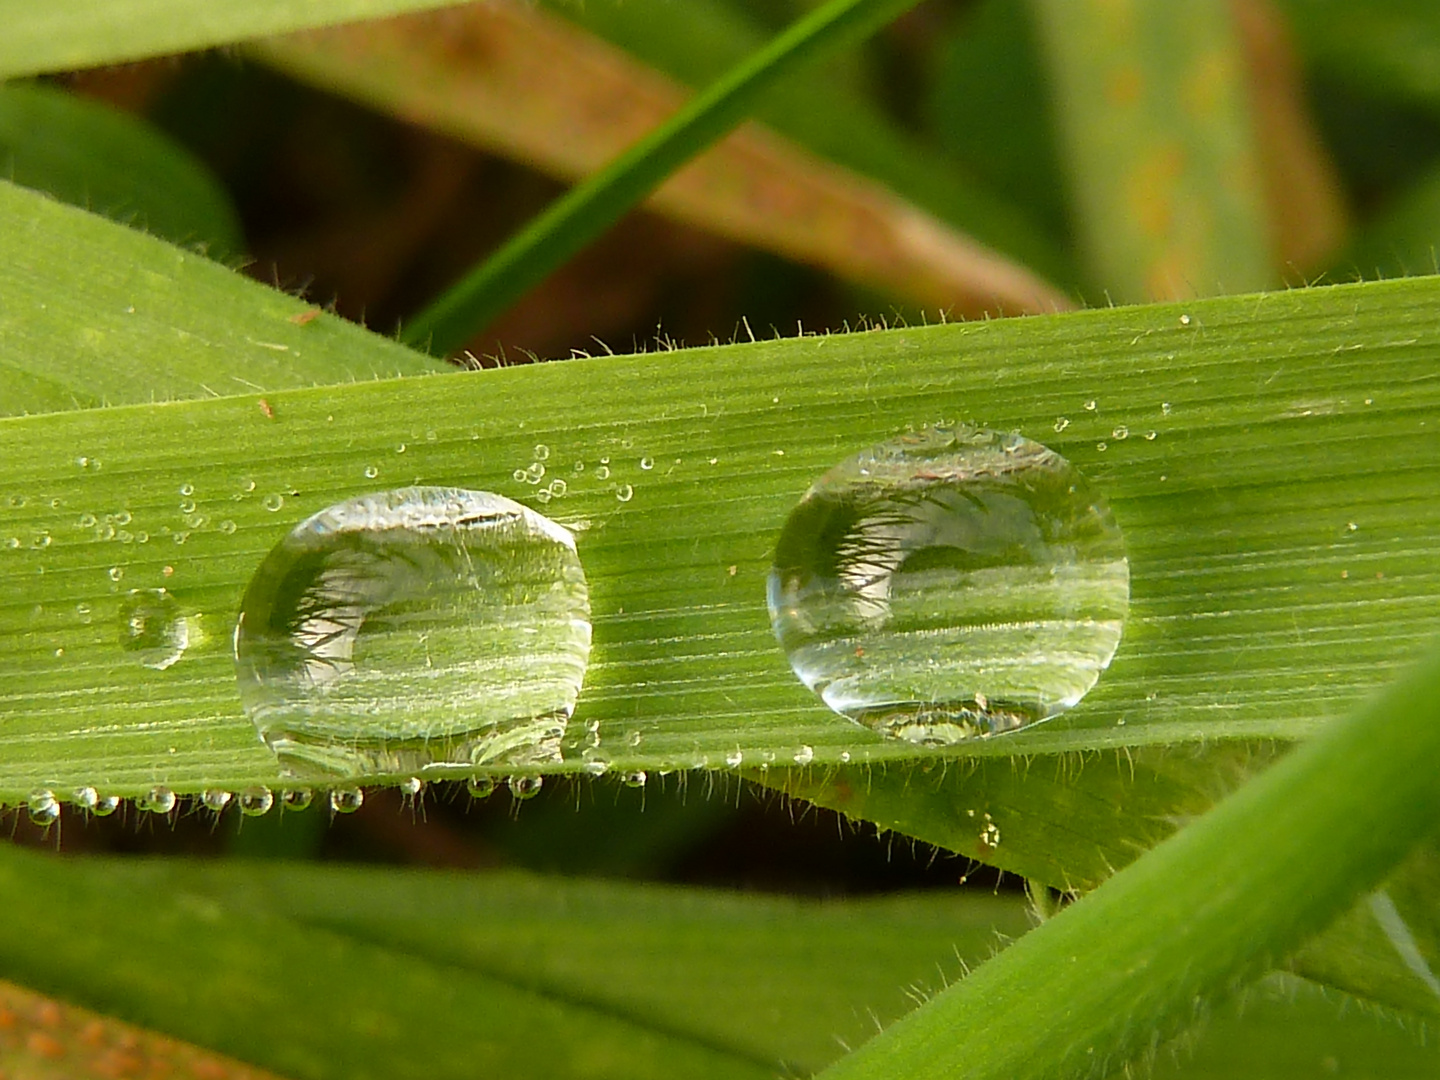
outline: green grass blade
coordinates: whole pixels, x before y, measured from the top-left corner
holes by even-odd
[[[1070,0],[1034,0],[1033,6],[1054,89],[1063,153],[1073,187],[1077,232],[1094,283],[1115,299],[1128,302],[1260,289],[1272,284],[1267,224],[1242,76],[1243,64],[1227,7],[1208,3],[1141,3],[1116,11],[1101,3],[1075,3]]]
[[[8,976],[51,993],[280,1071],[293,1078],[467,1076],[477,1062],[498,1073],[552,1077],[766,1077],[782,1070],[806,1074],[840,1055],[839,1039],[857,1042],[911,1007],[911,993],[937,989],[1029,925],[1019,900],[954,894],[833,903],[628,884],[560,880],[516,873],[471,874],[228,862],[66,860],[0,848],[0,891],[12,916],[0,930],[0,957]]]
[[[241,593],[260,558],[297,520],[342,498],[419,481],[495,491],[525,501],[578,531],[595,614],[595,649],[575,724],[595,723],[615,769],[742,766],[894,761],[917,753],[830,715],[793,677],[771,634],[763,602],[772,538],[805,486],[838,459],[912,425],[957,418],[1025,432],[1064,452],[1106,492],[1129,539],[1133,599],[1124,644],[1110,670],[1082,705],[1059,720],[957,752],[997,756],[1236,738],[1296,738],[1349,708],[1435,631],[1436,550],[1440,547],[1440,441],[1429,436],[1437,404],[1432,315],[1440,281],[1421,279],[1256,297],[576,362],[24,418],[0,421],[0,543],[3,754],[0,795],[14,800],[38,785],[93,785],[130,795],[163,781],[181,791],[275,781],[275,767],[239,710],[228,644]],[[350,326],[287,321],[300,305],[150,239],[13,189],[3,189],[36,225],[1,233],[0,292],[6,300],[7,365],[63,385],[68,373],[119,364],[130,386],[184,361],[190,386],[290,375],[273,358],[344,357],[360,374],[419,357]],[[162,673],[142,668],[117,646],[122,591],[165,586],[196,623],[186,658]],[[142,290],[187,297],[188,321],[126,324],[125,307]],[[547,503],[514,472],[533,464],[543,443],[549,476],[567,479],[568,493]],[[87,268],[113,260],[116,235],[140,262],[97,287]],[[123,330],[124,350],[104,347]]]
[[[149,125],[122,111],[44,85],[0,85],[0,176],[150,232],[176,243],[200,247],[217,260],[233,259],[245,250],[238,219],[227,194],[204,166],[189,153]]]
[[[404,331],[402,340],[439,354],[452,351],[648,195],[668,175],[747,116],[770,86],[809,61],[864,37],[910,7],[916,0],[832,0],[797,22],[682,107],[669,121],[634,145],[603,170],[569,192],[425,310]]]
[[[205,0],[50,0],[39,4],[26,0],[0,0],[0,23],[6,30],[0,41],[0,79],[119,63],[159,55],[208,48],[266,35],[445,6],[454,0],[310,0],[304,4],[288,0],[249,0],[244,4],[216,5]]]
[[[445,366],[325,313],[302,325],[310,305],[246,279],[194,253],[178,249],[135,230],[121,228],[0,181],[0,416],[101,405],[171,400],[447,370]]]
[[[1303,944],[1384,877],[1433,826],[1440,809],[1440,787],[1432,783],[1440,756],[1440,653],[1436,653],[1365,709],[1333,726],[1176,836],[922,1008],[822,1074],[828,1080],[904,1075],[915,1080],[952,1075],[1013,1080],[1099,1076],[1143,1056],[1158,1040],[1186,1029],[1207,1004],[1240,988]]]
[[[754,111],[759,119],[825,157],[879,182],[966,233],[1067,288],[1076,282],[1076,268],[1059,241],[1017,207],[1006,194],[981,185],[966,169],[905,131],[850,80],[836,77],[823,66],[812,77],[785,81],[772,87]],[[579,5],[561,0],[551,0],[548,7],[692,87],[704,87],[765,42],[763,28],[725,0],[691,0],[683,4],[600,3]]]

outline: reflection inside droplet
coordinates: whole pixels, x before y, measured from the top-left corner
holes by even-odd
[[[264,740],[296,775],[334,776],[461,773],[476,765],[536,765],[560,760],[560,739],[581,687],[590,647],[588,591],[571,533],[548,519],[498,494],[447,488],[416,487],[353,499],[320,512],[297,526],[264,560],[246,592],[234,642],[241,700]]]
[[[1070,463],[1044,446],[1020,436],[964,427],[937,427],[893,440],[842,462],[813,485],[789,517],[779,538],[768,586],[772,624],[796,674],[836,712],[885,734],[925,744],[942,744],[1007,731],[1054,716],[1077,703],[1094,685],[1118,647],[1129,599],[1129,572],[1121,535],[1105,503]]]

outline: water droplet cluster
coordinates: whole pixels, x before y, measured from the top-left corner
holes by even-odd
[[[1103,500],[1068,460],[1022,436],[959,426],[931,428],[893,440],[841,462],[811,486],[783,527],[769,581],[771,622],[796,674],[836,712],[883,734],[934,746],[1007,731],[1052,717],[1077,703],[1093,686],[1118,647],[1128,605],[1129,573],[1121,534]]]

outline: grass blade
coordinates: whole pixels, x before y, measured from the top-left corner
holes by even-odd
[[[963,1073],[974,1080],[1094,1077],[1133,1061],[1190,1025],[1209,1004],[1243,986],[1291,953],[1378,883],[1435,825],[1440,793],[1432,778],[1440,760],[1440,656],[1437,652],[1365,709],[1333,726],[1183,831],[922,1008],[822,1074],[825,1080],[847,1080],[904,1075],[915,1080]]]
[[[224,45],[254,37],[444,6],[455,0],[314,0],[301,4],[289,0],[258,0],[219,7],[205,0],[128,0],[122,4],[101,0],[55,0],[38,5],[27,0],[0,0],[0,23],[6,31],[0,42],[0,79],[120,63],[149,57]]]
[[[683,93],[666,79],[601,40],[531,5],[493,4],[273,39],[252,46],[250,52],[288,74],[486,148],[499,150],[569,181],[594,172],[682,106]],[[1053,311],[1070,307],[1069,299],[1030,271],[963,235],[874,182],[811,155],[771,132],[743,126],[663,183],[645,205],[747,244],[820,266],[912,302],[959,315]]]
[[[424,311],[403,331],[403,340],[438,354],[452,351],[652,191],[679,166],[744,119],[771,85],[813,58],[860,39],[911,6],[916,0],[832,0],[797,22],[688,103],[668,121],[582,185],[573,189]]]

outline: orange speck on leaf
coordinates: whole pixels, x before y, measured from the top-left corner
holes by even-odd
[[[317,319],[322,312],[320,308],[310,308],[294,314],[288,317],[288,321],[296,325],[302,326],[307,325]]]

